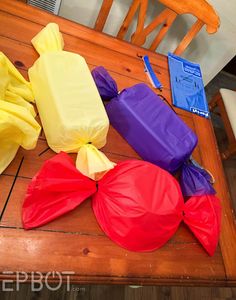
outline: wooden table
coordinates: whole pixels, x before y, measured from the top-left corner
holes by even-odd
[[[223,214],[220,243],[213,257],[209,257],[187,228],[182,224],[175,235],[165,246],[158,250],[150,253],[135,253],[124,250],[108,239],[100,229],[91,210],[91,204],[89,199],[74,211],[42,227],[35,230],[26,231],[22,229],[21,214],[21,206],[27,186],[44,161],[55,154],[48,148],[43,133],[40,137],[36,149],[31,151],[19,150],[17,156],[0,178],[0,278],[7,278],[3,271],[25,271],[29,273],[33,271],[39,271],[45,273],[49,271],[74,271],[75,273],[71,278],[72,282],[83,283],[151,284],[194,285],[236,285],[236,229],[230,203],[230,198],[223,171],[211,122],[205,119],[178,109],[174,109],[179,115],[197,134],[200,142],[194,152],[194,157],[214,174],[216,181],[215,186],[218,195],[222,200]],[[171,103],[170,84],[167,62],[167,58],[121,41],[69,21],[41,11],[17,1],[7,0],[0,0],[0,48],[9,58],[26,78],[28,69],[38,57],[30,42],[33,36],[38,32],[49,22],[58,22],[65,41],[65,49],[83,55],[92,70],[97,65],[102,65],[107,68],[118,84],[119,90],[141,82],[148,83],[143,67],[143,63],[137,55],[148,54],[156,72],[164,86],[163,94]],[[116,161],[139,157],[135,152],[111,126],[109,133],[107,145],[102,149],[111,160]],[[8,276],[14,278],[14,274]]]

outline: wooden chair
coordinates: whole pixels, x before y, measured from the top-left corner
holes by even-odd
[[[133,0],[133,1],[123,22],[117,35],[117,38],[124,39],[126,33],[133,20],[133,19],[138,10],[138,20],[136,29],[131,38],[131,42],[141,47],[145,42],[148,35],[154,31],[156,27],[162,24],[161,28],[155,37],[149,49],[155,51],[158,46],[161,42],[172,24],[178,15],[185,14],[191,14],[198,18],[183,38],[174,52],[174,53],[180,56],[204,25],[206,25],[206,29],[209,34],[215,33],[218,29],[220,22],[219,18],[212,6],[205,0],[159,0],[160,3],[164,4],[166,8],[158,15],[146,26],[144,27],[148,5],[148,0]],[[95,29],[99,31],[103,30],[105,24],[112,5],[113,0],[103,0],[103,3],[97,18],[95,25]],[[156,0],[157,4],[158,6],[158,1]]]
[[[213,112],[218,106],[220,114],[220,115],[224,124],[225,129],[229,143],[227,148],[221,155],[223,159],[227,159],[231,156],[236,154],[236,91],[234,91],[226,89],[220,89],[218,93],[213,97],[209,104],[209,109]]]

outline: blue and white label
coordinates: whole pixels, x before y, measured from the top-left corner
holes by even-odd
[[[201,71],[199,66],[197,65],[194,66],[189,64],[190,63],[187,63],[183,62],[183,66],[184,72],[189,73],[187,74],[191,74],[198,77],[201,77]]]
[[[190,107],[190,111],[200,116],[202,116],[206,118],[209,118],[209,112],[208,111],[204,111],[193,107]]]

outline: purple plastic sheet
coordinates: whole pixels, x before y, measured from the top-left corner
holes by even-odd
[[[157,165],[170,172],[173,173],[182,168],[180,184],[184,195],[189,196],[194,195],[213,194],[214,190],[209,181],[208,174],[205,170],[194,165],[189,159],[197,143],[197,137],[193,131],[185,124],[171,108],[167,105],[145,84],[141,83],[125,89],[119,93],[115,82],[106,70],[102,67],[98,67],[91,71],[102,99],[111,101],[106,106],[106,110],[112,126],[121,134],[143,159]]]

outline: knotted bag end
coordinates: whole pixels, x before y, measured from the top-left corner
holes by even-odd
[[[76,161],[76,168],[84,175],[94,180],[100,180],[109,170],[113,169],[116,164],[112,162],[107,158],[105,154],[98,150],[94,145],[90,144],[85,144],[85,145],[81,147],[78,153]]]
[[[181,173],[180,178],[180,184],[183,195],[186,197],[194,196],[211,195],[215,194],[215,191],[212,185],[214,181],[214,179],[210,173],[210,172],[206,170],[198,164],[191,158],[191,159],[183,164]]]
[[[210,256],[213,256],[217,246],[219,238],[220,233],[221,217],[221,207],[219,198],[213,195],[206,195],[202,196],[195,196],[190,198],[185,204],[183,219],[184,223],[187,224],[190,229],[201,244]]]
[[[104,67],[100,66],[92,70],[92,75],[100,95],[103,100],[110,100],[118,95],[119,92],[118,91],[117,84]]]
[[[62,51],[64,47],[64,41],[62,35],[59,30],[59,26],[55,23],[50,23],[40,31],[31,41],[34,47],[40,55],[44,53],[58,51]]]

